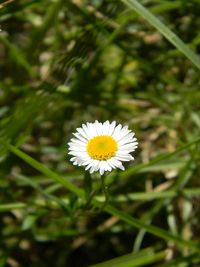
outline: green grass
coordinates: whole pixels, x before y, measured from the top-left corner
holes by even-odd
[[[97,266],[130,267],[138,266],[179,267],[199,266],[200,262],[199,252],[200,248],[199,229],[200,166],[199,161],[200,125],[199,102],[200,104],[199,77],[200,62],[199,57],[199,22],[200,2],[179,0],[171,1],[152,0],[92,1],[23,1],[5,2],[0,9],[0,78],[0,227],[0,267],[20,266],[41,267],[51,266],[53,261],[55,267]],[[126,171],[115,171],[105,176],[105,191],[97,174],[91,176],[82,169],[71,165],[66,145],[73,133],[82,123],[97,120],[102,121],[113,120],[129,126],[135,133],[139,142],[139,147],[134,156],[135,160],[125,165]],[[109,195],[106,203],[105,192]]]

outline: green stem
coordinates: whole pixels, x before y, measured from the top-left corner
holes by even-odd
[[[85,195],[87,200],[90,198],[92,190],[92,181],[91,174],[87,171],[85,171],[84,178],[84,185]]]
[[[104,208],[108,202],[109,201],[109,197],[108,188],[106,185],[105,180],[106,175],[104,173],[101,177],[102,186],[102,190],[104,194],[105,198],[105,201],[102,207],[103,210]]]

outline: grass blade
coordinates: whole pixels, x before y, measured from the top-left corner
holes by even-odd
[[[147,264],[153,263],[162,259],[165,258],[166,254],[166,251],[163,251],[156,253],[152,250],[154,249],[148,248],[150,249],[145,249],[136,254],[134,253],[132,253],[115,258],[102,263],[96,264],[89,267],[130,267],[143,266]]]
[[[27,205],[24,203],[8,203],[6,204],[1,204],[0,207],[0,212],[4,212],[13,210],[18,209],[22,209],[26,207]]]
[[[63,185],[66,188],[77,195],[78,196],[82,198],[84,198],[84,194],[83,191],[76,186],[69,182],[61,176],[52,171],[44,165],[38,162],[34,159],[25,153],[21,151],[17,148],[11,145],[7,144],[8,147],[10,151],[11,151],[16,155],[22,159],[30,165],[39,171],[52,179],[58,183]]]
[[[150,12],[141,4],[138,1],[134,0],[120,0],[123,2],[132,9],[136,11],[138,14],[142,16],[153,26],[171,43],[182,53],[200,70],[200,60],[196,54],[182,41],[179,37],[166,26],[157,18]]]
[[[116,216],[130,225],[132,225],[132,226],[140,229],[144,229],[148,232],[163,239],[167,241],[172,241],[172,240],[177,244],[184,247],[186,246],[196,248],[198,247],[199,250],[199,244],[195,242],[186,240],[184,240],[178,236],[173,235],[170,233],[166,231],[152,225],[148,225],[139,220],[134,218],[127,214],[118,210],[112,206],[111,205],[107,205],[104,209],[104,210],[113,215]]]

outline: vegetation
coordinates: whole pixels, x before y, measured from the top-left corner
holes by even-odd
[[[200,115],[200,62],[198,54],[200,50],[200,0],[170,0],[118,0],[70,0],[38,0],[0,1],[0,76],[0,178],[0,267],[44,267],[48,266],[61,267],[108,267],[130,267],[141,266],[174,267],[191,267],[200,266],[200,206],[199,202],[200,192]],[[98,174],[89,175],[84,169],[72,166],[66,145],[76,128],[87,121],[92,122],[96,119],[100,121],[113,120],[128,126],[135,132],[139,142],[139,148],[134,154],[135,160],[125,165],[126,171],[113,171],[105,176],[106,189],[102,186]]]

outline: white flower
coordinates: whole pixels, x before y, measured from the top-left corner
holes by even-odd
[[[98,170],[102,176],[105,171],[112,171],[112,169],[118,168],[124,171],[124,167],[122,164],[123,161],[129,161],[135,159],[129,154],[136,149],[138,144],[137,140],[134,136],[135,134],[125,126],[124,127],[120,124],[116,126],[116,122],[114,121],[111,123],[107,121],[103,123],[96,121],[94,123],[90,123],[82,124],[82,128],[76,128],[77,132],[72,134],[77,138],[72,138],[68,144],[69,146],[69,155],[73,156],[70,160],[74,165],[83,166],[88,170],[92,173]]]

